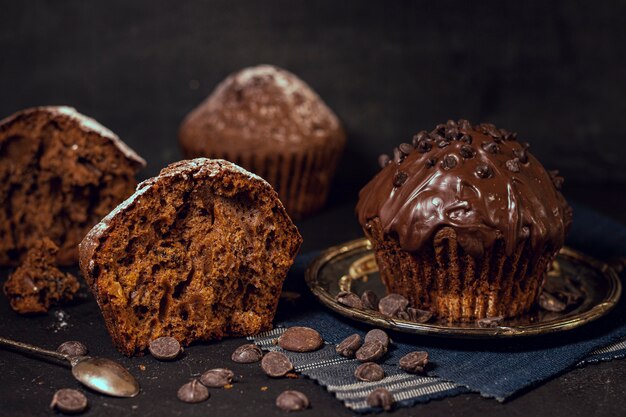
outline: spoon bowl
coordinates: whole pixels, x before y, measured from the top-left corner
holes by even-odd
[[[138,382],[135,379],[126,369],[116,362],[105,358],[83,356],[72,358],[70,362],[72,366],[72,373],[77,380],[93,390],[110,396],[121,397],[134,397],[139,393],[140,389]]]

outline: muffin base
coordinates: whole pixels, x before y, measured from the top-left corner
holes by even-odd
[[[383,233],[379,220],[375,219],[367,224],[365,231],[372,243],[381,278],[389,293],[401,294],[408,299],[413,306],[431,311],[437,318],[455,322],[469,322],[488,317],[516,317],[528,312],[536,302],[543,283],[546,269],[554,257],[554,253],[547,252],[536,258],[531,255],[528,241],[521,242],[511,256],[506,255],[503,240],[497,240],[490,250],[486,251],[481,258],[475,258],[466,253],[457,242],[456,233],[452,228],[444,227],[437,232],[432,240],[432,246],[425,248],[418,253],[410,253],[402,250],[397,240]]]

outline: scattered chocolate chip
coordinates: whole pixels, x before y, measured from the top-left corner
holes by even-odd
[[[234,377],[234,373],[231,370],[223,368],[217,368],[206,371],[202,374],[199,380],[204,386],[211,388],[221,388],[227,385],[231,384]]]
[[[84,412],[87,409],[88,403],[87,397],[81,392],[74,389],[64,388],[56,391],[50,404],[50,408],[55,409],[63,413],[70,414],[75,414]]]
[[[385,154],[381,154],[378,158],[378,163],[381,168],[383,168],[387,166],[391,161],[390,157],[389,156]]]
[[[508,170],[512,172],[516,173],[520,171],[520,167],[519,162],[521,161],[517,158],[513,158],[515,159],[507,160],[505,164],[505,165]]]
[[[482,146],[481,144],[482,149],[489,153],[494,154],[498,153],[499,151],[499,146],[497,143],[493,142],[483,142]]]
[[[416,150],[421,153],[425,153],[431,150],[432,146],[430,142],[423,140],[417,143]]]
[[[275,402],[276,406],[282,410],[287,412],[298,411],[304,410],[310,406],[310,401],[306,395],[299,391],[292,390],[288,390],[283,392],[277,397]]]
[[[416,351],[408,353],[399,360],[399,367],[405,371],[411,373],[423,373],[428,363],[428,353],[424,351]]]
[[[263,352],[259,347],[254,344],[246,344],[241,346],[240,346],[235,350],[231,356],[231,361],[238,363],[252,363],[257,362],[261,360],[263,356]]]
[[[337,294],[336,298],[337,302],[348,307],[353,308],[361,309],[363,308],[360,297],[354,293],[347,291],[342,291]]]
[[[179,400],[188,403],[198,403],[204,401],[208,399],[210,395],[208,389],[203,385],[196,379],[195,379],[181,386],[177,392],[177,396]]]
[[[356,334],[347,337],[343,341],[336,345],[335,349],[338,354],[345,357],[350,358],[354,357],[355,353],[362,345],[361,335]]]
[[[379,312],[384,315],[388,317],[395,317],[399,311],[403,311],[408,307],[409,301],[404,297],[398,294],[389,294],[381,299],[379,302]]]
[[[426,162],[426,164],[427,168],[431,168],[435,166],[436,165],[437,159],[435,158],[428,158]]]
[[[557,170],[550,170],[548,172],[552,181],[554,185],[557,190],[561,190],[564,182],[564,178],[563,177],[559,175],[559,171]]]
[[[492,172],[491,168],[487,165],[483,164],[481,164],[476,167],[476,171],[475,172],[478,177],[484,179],[489,178],[492,176]]]
[[[402,143],[399,145],[399,149],[403,154],[408,155],[414,150],[414,147],[410,144],[406,143]]]
[[[399,148],[395,147],[393,151],[393,159],[394,163],[399,164],[401,163],[405,156],[399,149]]]
[[[414,135],[414,136],[412,140],[413,147],[417,147],[419,142],[423,141],[427,141],[430,140],[428,131],[421,131]]]
[[[87,347],[82,343],[78,341],[67,341],[58,346],[57,351],[59,353],[65,354],[71,356],[82,356],[87,355],[88,351]]]
[[[455,156],[451,155],[446,155],[443,159],[441,163],[441,167],[444,169],[451,169],[457,166],[457,160]]]
[[[499,316],[495,317],[489,317],[483,318],[476,320],[476,325],[480,328],[493,328],[498,327],[500,323],[504,318],[505,317]]]
[[[164,361],[171,360],[175,359],[181,353],[182,349],[180,343],[174,337],[164,336],[150,341],[149,346],[149,350],[152,355],[155,359]]]
[[[385,388],[377,388],[370,393],[367,398],[367,403],[370,407],[377,408],[381,408],[386,411],[390,411],[393,407],[394,401],[393,395]]]
[[[268,376],[273,377],[280,377],[284,376],[288,373],[293,370],[293,365],[287,357],[287,356],[282,353],[273,351],[267,353],[263,358],[261,362],[261,366],[263,370]]]
[[[409,319],[414,322],[419,323],[425,323],[429,321],[433,316],[432,312],[430,311],[413,308],[409,307],[408,309],[407,307],[407,312],[409,315]]]
[[[470,145],[465,144],[460,147],[459,152],[462,157],[467,159],[471,158],[475,155],[475,151],[474,150]]]
[[[380,342],[386,348],[388,348],[390,341],[390,339],[388,335],[383,330],[379,329],[373,329],[368,332],[365,337],[364,340],[365,343],[376,340]]]
[[[377,295],[373,291],[369,290],[365,290],[361,295],[361,299],[362,307],[368,309],[374,310],[378,310],[379,299]]]
[[[540,294],[539,299],[539,303],[540,307],[547,311],[554,312],[562,312],[567,308],[566,304],[556,298],[556,297],[549,293],[544,291]]]
[[[394,187],[399,187],[403,185],[406,181],[408,179],[408,175],[406,172],[398,170],[394,175],[393,182]]]
[[[355,371],[354,375],[357,380],[365,382],[373,382],[382,380],[385,376],[385,372],[381,366],[373,362],[367,362],[358,366]]]
[[[467,134],[464,134],[459,140],[463,142],[467,142],[465,143],[470,144],[472,143],[472,139],[471,135]]]
[[[387,352],[387,348],[378,340],[371,340],[366,342],[356,351],[355,355],[356,359],[362,362],[370,362],[375,361],[381,358]]]
[[[311,328],[298,326],[294,326],[287,329],[278,339],[278,345],[285,350],[297,352],[309,352],[317,350],[323,346],[324,342],[319,332]]]

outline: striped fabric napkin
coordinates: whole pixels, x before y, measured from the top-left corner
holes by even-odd
[[[511,340],[471,341],[390,333],[393,342],[381,365],[387,375],[382,381],[369,383],[356,381],[354,372],[359,363],[354,359],[348,359],[336,354],[334,345],[353,333],[364,334],[372,328],[332,313],[306,295],[311,303],[300,303],[299,308],[288,311],[286,316],[279,308],[277,329],[249,338],[265,350],[281,350],[273,341],[288,327],[296,325],[312,327],[320,332],[327,343],[321,350],[308,353],[284,352],[291,360],[297,371],[322,385],[347,407],[358,412],[374,412],[364,400],[373,389],[383,386],[393,394],[398,406],[409,406],[419,403],[472,391],[502,401],[521,390],[538,384],[576,366],[624,357],[626,353],[626,300],[622,300],[609,315],[581,328],[551,336],[543,336]],[[626,227],[583,207],[574,205],[574,223],[566,244],[603,260],[626,255]],[[400,358],[407,353],[416,350],[428,351],[433,366],[427,376],[410,375],[399,369],[397,365]],[[303,282],[304,272],[316,253],[299,255],[286,283],[286,287],[307,294]]]

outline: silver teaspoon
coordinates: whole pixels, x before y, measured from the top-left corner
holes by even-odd
[[[116,362],[105,358],[85,356],[74,356],[40,348],[32,345],[0,337],[0,345],[10,346],[19,350],[52,357],[56,359],[68,361],[72,368],[72,374],[77,380],[86,386],[100,393],[116,397],[133,397],[139,393],[140,389],[139,383],[136,380],[126,369]]]

